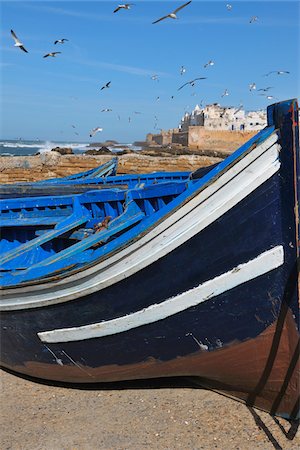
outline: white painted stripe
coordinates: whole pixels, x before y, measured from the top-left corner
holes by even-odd
[[[110,320],[78,327],[52,330],[38,333],[40,340],[47,343],[54,343],[76,341],[80,341],[88,339],[97,338],[120,333],[142,326],[162,320],[206,301],[244,283],[260,276],[282,265],[284,261],[284,254],[282,246],[278,246],[263,253],[256,258],[238,266],[223,274],[205,282],[197,287],[157,304],[152,305],[136,312],[114,319]]]
[[[279,170],[280,164],[278,157],[280,146],[276,142],[277,136],[273,135],[271,137],[239,161],[220,177],[176,211],[143,237],[116,254],[88,269],[82,271],[63,279],[34,286],[4,290],[0,302],[0,310],[19,309],[37,307],[68,301],[100,290],[130,276],[159,259],[198,233],[233,207]]]

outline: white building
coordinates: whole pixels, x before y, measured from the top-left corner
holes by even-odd
[[[189,126],[202,126],[207,129],[216,130],[247,131],[255,131],[261,129],[267,125],[266,111],[253,111],[245,112],[241,104],[239,107],[223,107],[216,103],[214,104],[208,105],[201,109],[198,104],[191,113],[186,113],[181,120],[179,127],[182,131],[187,131]]]

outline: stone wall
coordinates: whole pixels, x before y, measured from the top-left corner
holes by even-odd
[[[221,150],[225,152],[231,153],[239,147],[257,133],[256,131],[235,131],[235,132],[224,130],[208,130],[201,126],[190,126],[188,136],[188,146],[191,150],[193,149],[206,150]]]

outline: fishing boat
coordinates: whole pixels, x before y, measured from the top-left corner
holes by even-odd
[[[297,266],[299,262],[299,129],[297,100],[288,100],[267,107],[268,126],[227,158],[205,172],[196,172],[187,179],[169,181],[126,189],[115,187],[62,197],[58,195],[49,205],[49,198],[13,199],[1,202],[1,293],[0,300],[1,350],[1,366],[15,372],[43,379],[67,382],[104,382],[175,376],[188,377],[196,383],[231,396],[253,406],[290,420],[299,418],[299,278]]]
[[[117,172],[118,162],[118,158],[114,157],[109,161],[95,168],[89,170],[64,177],[53,178],[34,182],[20,182],[9,184],[0,184],[0,198],[8,198],[43,195],[55,195],[63,192],[76,193],[85,192],[91,182],[95,183],[100,180],[100,181],[109,176],[115,176]]]
[[[49,179],[31,183],[29,182],[9,184],[0,184],[0,199],[9,199],[14,198],[48,196],[48,197],[78,194],[84,193],[93,190],[101,190],[114,187],[115,188],[126,189],[164,182],[185,180],[191,175],[191,171],[163,172],[156,172],[144,174],[116,175],[118,161],[116,158],[103,165],[89,171],[62,178]],[[207,166],[199,169],[200,173],[208,171]]]

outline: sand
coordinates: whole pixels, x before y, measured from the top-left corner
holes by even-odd
[[[0,371],[1,381],[0,418],[0,450],[136,450],[153,449],[157,450],[238,449],[242,450],[265,449],[300,449],[300,435],[296,424],[292,424],[282,419],[274,419],[269,414],[248,408],[243,404],[213,392],[189,386],[188,380],[166,380],[83,387],[70,387],[39,383],[18,377],[4,371]],[[26,168],[25,173],[20,175],[28,181],[28,173],[33,173],[33,168]],[[189,170],[185,166],[178,168],[178,159],[175,163],[177,170]],[[11,168],[15,182],[18,170]],[[170,170],[163,163],[158,169]],[[59,159],[69,164],[67,156]],[[88,169],[79,167],[74,172]],[[97,160],[93,166],[99,165]],[[41,178],[47,177],[42,173]]]
[[[297,424],[292,424],[282,419],[275,419],[266,413],[247,408],[244,404],[207,390],[190,387],[188,380],[176,379],[107,385],[94,385],[81,388],[44,384],[19,377],[1,370],[0,446],[1,450],[128,450],[153,449],[157,450],[192,449],[238,449],[242,450],[265,449],[300,449],[300,433],[297,429]]]

